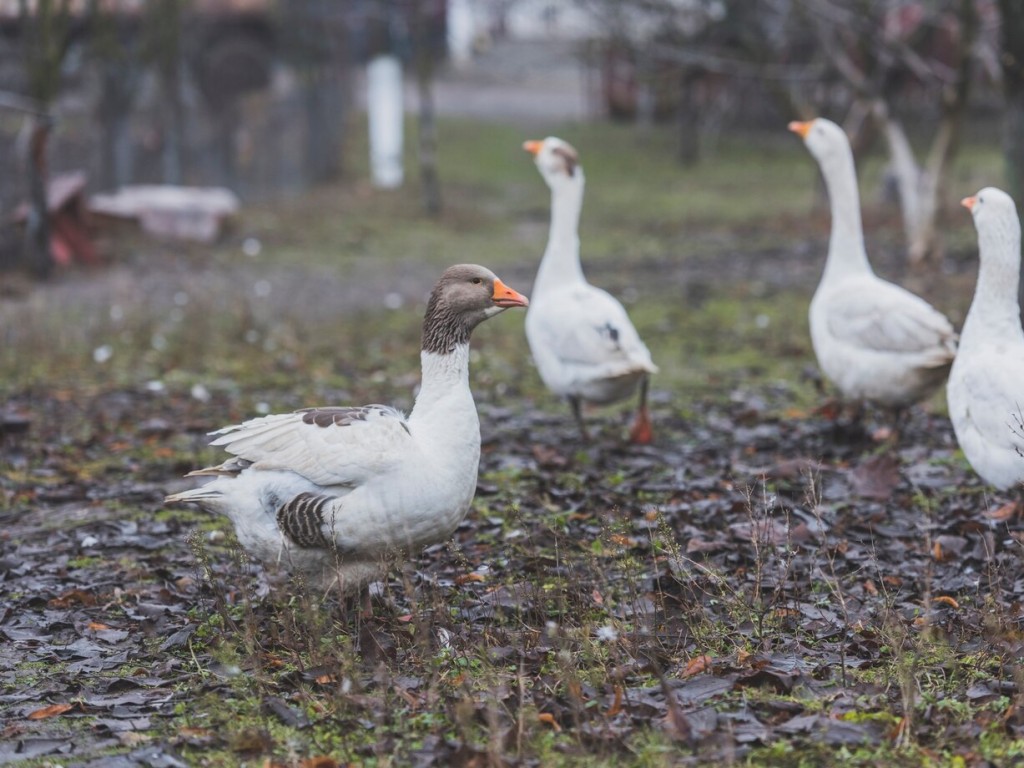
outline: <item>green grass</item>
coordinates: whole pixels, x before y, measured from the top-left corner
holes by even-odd
[[[302,307],[304,287],[329,280],[361,280],[370,271],[384,276],[385,285],[373,284],[378,292],[409,268],[432,275],[451,262],[472,261],[530,276],[545,247],[549,193],[521,145],[523,130],[449,119],[441,123],[440,165],[445,201],[444,215],[434,221],[421,213],[413,150],[407,152],[408,183],[398,191],[375,191],[366,183],[362,127],[351,132],[349,183],[319,188],[298,200],[248,207],[234,236],[217,248],[176,250],[132,240],[114,256],[144,262],[159,275],[165,262],[176,269],[160,299],[169,307],[154,316],[150,298],[122,288],[83,304],[30,301],[31,307],[6,309],[18,322],[5,323],[0,351],[0,394],[39,382],[75,381],[76,386],[125,385],[152,380],[230,388],[255,367],[269,386],[285,385],[300,367],[315,386],[346,388],[345,357],[354,340],[347,324],[335,320],[344,307]],[[826,236],[828,220],[819,204],[816,165],[801,144],[780,127],[778,135],[723,137],[713,156],[690,168],[673,163],[673,135],[667,128],[641,134],[626,125],[564,125],[554,130],[578,146],[589,178],[581,230],[583,261],[596,283],[625,292],[631,311],[664,367],[665,387],[694,384],[692,371],[771,366],[776,354],[742,359],[764,342],[781,345],[795,355],[809,352],[803,317],[817,266],[789,294],[757,296],[744,281],[714,281],[715,259],[756,260],[763,251],[785,251],[801,238]],[[973,191],[999,164],[991,147],[966,146],[949,187]],[[894,211],[871,207],[871,191],[876,188],[882,163],[874,156],[865,163],[863,192],[869,216],[883,223],[876,233],[881,242],[899,242],[900,232]],[[695,296],[683,296],[659,279],[666,263],[697,268]],[[417,331],[416,309],[374,315],[383,333]],[[269,281],[286,269],[299,276],[284,287],[288,299],[260,298],[256,284],[263,273]],[[951,218],[947,240],[958,249],[972,247],[973,229],[966,215]],[[262,253],[253,259],[240,254],[239,241],[247,235],[262,240]],[[209,285],[186,280],[186,270],[209,270],[221,278]],[[186,305],[171,304],[177,290],[187,293]],[[24,348],[45,348],[46,354],[24,355]],[[107,347],[112,353],[106,362],[93,362]],[[961,294],[955,310],[967,304]]]

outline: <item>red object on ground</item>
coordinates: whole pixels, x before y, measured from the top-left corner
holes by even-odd
[[[50,251],[55,265],[66,266],[76,262],[88,265],[95,265],[101,263],[88,229],[88,213],[85,202],[84,192],[87,185],[87,177],[83,171],[75,171],[53,176],[47,186],[47,209],[51,217]],[[28,219],[29,203],[23,202],[14,210],[13,219],[16,223],[23,223]]]

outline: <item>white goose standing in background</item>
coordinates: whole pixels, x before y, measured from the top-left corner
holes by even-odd
[[[799,135],[819,164],[828,192],[832,222],[828,253],[823,274],[810,305],[809,320],[812,344],[821,370],[847,401],[868,401],[897,412],[925,398],[943,383],[956,353],[956,333],[948,319],[922,299],[903,288],[874,275],[864,247],[857,179],[851,147],[844,131],[833,122],[820,118],[806,122],[790,122],[789,129]]]
[[[1024,366],[1024,330],[1021,325],[1018,294],[1021,253],[1021,232],[1019,219],[1013,199],[1001,190],[989,187],[961,201],[971,212],[978,233],[980,262],[975,293],[960,336],[960,346],[947,383],[947,397],[950,416],[959,445],[973,468],[984,480],[1000,489],[1007,489],[1024,481]]]
[[[475,264],[448,267],[432,291],[423,323],[420,389],[409,417],[388,406],[325,407],[263,417],[216,431],[213,443],[233,455],[221,465],[189,473],[217,477],[205,486],[168,496],[166,502],[191,502],[232,519],[241,545],[258,559],[277,562],[325,587],[335,582],[348,592],[381,575],[391,554],[415,552],[421,546],[446,539],[466,515],[475,493],[480,452],[479,419],[468,381],[469,338],[475,326],[509,307],[528,306],[527,298],[503,284],[492,272]]]
[[[551,220],[548,242],[538,270],[526,319],[526,335],[541,378],[553,393],[567,398],[584,439],[588,436],[582,413],[582,403],[608,404],[628,398],[639,387],[639,405],[630,436],[633,442],[643,444],[651,442],[653,434],[647,408],[649,375],[658,370],[620,302],[605,291],[589,284],[584,277],[580,261],[578,227],[584,192],[584,175],[576,150],[562,139],[549,137],[541,141],[526,141],[523,148],[534,156],[536,165],[551,191]]]

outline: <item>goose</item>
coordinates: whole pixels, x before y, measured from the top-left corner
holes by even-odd
[[[999,188],[987,187],[961,202],[971,211],[978,235],[980,262],[975,292],[960,335],[960,346],[947,383],[947,404],[957,441],[972,468],[988,483],[1000,489],[1007,489],[1024,481],[1024,425],[1021,421],[1024,404],[1024,330],[1021,325],[1018,292],[1021,251],[1020,223],[1013,199]]]
[[[590,439],[582,414],[583,403],[606,405],[626,399],[639,389],[639,402],[630,440],[639,444],[649,444],[654,437],[647,406],[649,376],[659,370],[620,302],[609,293],[586,282],[580,262],[578,228],[585,182],[577,151],[571,145],[555,136],[540,140],[525,141],[523,148],[534,156],[536,167],[551,190],[551,218],[549,236],[533,287],[533,298],[526,317],[525,328],[531,352],[542,380],[553,393],[568,400],[584,441]]]
[[[350,592],[386,573],[387,561],[398,553],[413,553],[425,545],[446,539],[467,514],[475,493],[481,442],[478,416],[469,384],[469,340],[477,324],[511,307],[528,307],[528,298],[507,286],[488,269],[473,264],[448,267],[432,290],[423,322],[421,354],[421,385],[409,416],[379,403],[358,407],[319,407],[256,418],[209,433],[231,457],[218,466],[192,471],[189,476],[212,476],[217,478],[201,487],[166,496],[166,503],[193,502],[205,510],[231,518],[240,544],[258,560],[277,563],[317,584]]]
[[[864,247],[857,179],[851,147],[844,131],[832,121],[820,118],[805,122],[790,122],[789,129],[800,136],[819,164],[828,192],[832,222],[828,252],[822,277],[810,303],[809,320],[812,344],[821,371],[838,389],[842,398],[860,404],[866,401],[898,413],[928,396],[944,382],[956,353],[957,339],[953,326],[945,316],[921,298],[903,288],[874,275]]]

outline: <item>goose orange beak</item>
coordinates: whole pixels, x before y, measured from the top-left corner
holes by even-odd
[[[977,200],[975,196],[969,196],[961,199],[961,205],[968,209],[968,210],[973,211],[973,209],[976,204]]]
[[[797,134],[802,138],[806,138],[810,130],[813,123],[813,119],[812,121],[791,121],[788,125],[788,130],[789,130]]]
[[[531,140],[523,142],[523,149],[531,154],[535,156],[538,155],[541,150],[543,142],[538,140]]]
[[[526,307],[530,304],[527,297],[504,284],[501,280],[496,278],[493,285],[492,300],[496,306],[505,308],[510,307]]]

